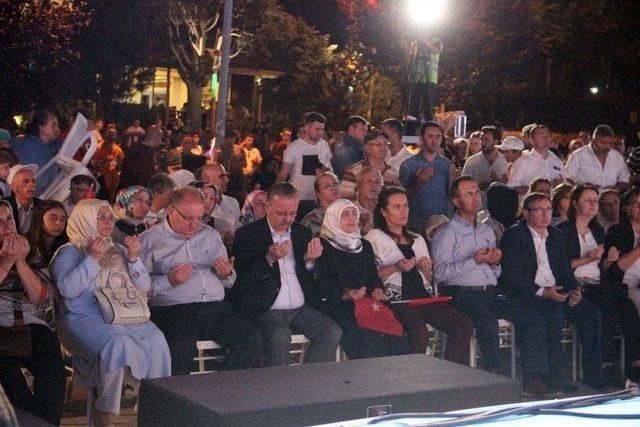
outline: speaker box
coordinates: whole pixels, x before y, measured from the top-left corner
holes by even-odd
[[[138,426],[297,426],[327,423],[389,413],[443,411],[519,402],[521,390],[519,383],[508,378],[423,355],[409,355],[341,362],[279,367],[144,380],[141,385],[138,418]]]

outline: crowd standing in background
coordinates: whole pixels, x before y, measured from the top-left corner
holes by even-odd
[[[65,373],[60,344],[72,356],[74,373],[95,393],[95,422],[108,426],[119,411],[122,386],[144,379],[195,372],[196,341],[213,339],[228,351],[218,370],[287,365],[292,334],[304,334],[309,341],[304,363],[332,361],[339,345],[350,359],[425,352],[430,341],[427,324],[448,336],[444,358],[457,363],[468,363],[470,337],[476,332],[483,369],[499,373],[498,321],[503,318],[515,324],[521,355],[523,391],[540,399],[573,392],[577,387],[566,378],[561,339],[566,322],[576,327],[582,348],[583,382],[598,391],[640,377],[640,190],[633,185],[640,171],[640,148],[624,148],[610,127],[602,124],[563,145],[544,124],[527,124],[519,135],[504,135],[500,126],[488,125],[464,138],[448,138],[437,122],[425,122],[419,130],[417,147],[403,144],[404,122],[392,117],[373,127],[361,116],[351,116],[343,127],[317,112],[306,113],[301,125],[240,133],[230,128],[224,141],[214,144],[200,131],[165,126],[159,119],[144,129],[138,120],[119,132],[116,124],[95,120],[98,149],[88,165],[91,173],[72,176],[65,200],[43,200],[39,198],[57,177],[55,168],[37,174],[63,145],[57,117],[50,111],[35,112],[25,135],[3,136],[0,154],[0,326],[7,327],[25,323],[31,334],[32,351],[13,355],[0,348],[0,381],[14,404],[54,424],[61,422]],[[94,295],[115,285],[143,294],[151,317],[129,325],[112,325],[104,318]],[[390,302],[433,297],[450,295],[451,301],[414,306]],[[627,349],[624,366],[619,366],[614,339],[621,330]],[[33,392],[27,386],[20,368],[27,368],[35,378]],[[342,128],[343,133],[328,134],[328,129]]]

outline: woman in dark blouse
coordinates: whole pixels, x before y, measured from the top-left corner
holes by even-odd
[[[638,310],[640,306],[640,247],[638,243],[640,239],[640,188],[634,186],[624,194],[623,199],[625,215],[619,224],[612,225],[605,238],[604,245],[604,255],[601,263],[603,288],[611,298],[617,302],[616,306],[621,314],[619,320],[625,339],[625,345],[629,349],[627,362],[628,376],[636,381],[640,380],[640,344],[638,340],[637,331],[634,339],[629,339],[638,328]]]
[[[615,250],[609,249],[604,253],[604,231],[596,219],[599,205],[598,189],[594,186],[579,184],[570,192],[570,202],[567,213],[567,220],[557,226],[564,232],[566,251],[577,281],[583,286],[584,295],[596,303],[601,311],[603,327],[602,348],[603,371],[608,378],[615,381],[615,377],[619,371],[614,365],[617,358],[614,342],[614,337],[617,324],[621,325],[630,360],[639,364],[640,356],[640,318],[634,305],[626,296],[616,292],[609,292],[615,288],[602,283],[600,267],[599,265],[602,258],[608,263],[615,261]]]
[[[359,222],[359,210],[351,201],[340,199],[331,204],[326,210],[321,233],[323,252],[317,263],[316,269],[318,277],[322,302],[320,309],[338,323],[343,330],[342,345],[349,359],[387,356],[407,353],[406,340],[402,337],[382,333],[359,327],[354,312],[356,306],[355,301],[368,296],[384,304],[386,300],[381,280],[378,276],[374,253],[370,242],[360,239]]]

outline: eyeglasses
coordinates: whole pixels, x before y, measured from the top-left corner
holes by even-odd
[[[543,207],[539,207],[535,208],[532,208],[526,209],[530,212],[534,212],[540,214],[540,213],[544,214],[551,213],[553,209],[551,208],[553,207],[541,208]]]
[[[181,216],[181,218],[186,222],[192,224],[196,223],[200,223],[203,221],[203,217],[199,217],[187,216],[185,215],[179,210],[174,206],[171,207]]]
[[[113,215],[109,214],[98,214],[97,216],[97,220],[101,222],[115,222],[115,218]]]

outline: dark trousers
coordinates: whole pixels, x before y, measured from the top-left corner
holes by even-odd
[[[408,354],[408,348],[406,338],[397,336],[384,334],[371,330],[359,327],[354,315],[354,305],[353,301],[340,301],[336,303],[326,304],[321,307],[321,310],[335,321],[339,325],[343,332],[341,342],[343,348],[346,354],[349,359],[358,359],[399,355]]]
[[[251,368],[255,361],[262,355],[262,337],[258,330],[224,302],[202,302],[196,303],[151,308],[151,319],[165,335],[171,354],[173,375],[181,375],[188,374],[196,369],[196,365],[193,359],[196,354],[196,342],[200,340],[214,340],[229,351],[219,369],[227,370]]]
[[[464,363],[469,354],[469,342],[473,329],[473,324],[470,318],[449,304],[436,303],[417,306],[411,306],[407,304],[398,304],[392,305],[393,311],[402,324],[412,353],[425,354],[428,343],[428,330],[426,324],[430,325],[439,331],[446,333],[448,338],[445,353],[445,359],[457,363]]]
[[[582,348],[582,365],[585,377],[597,381],[601,379],[602,350],[602,324],[600,311],[594,302],[587,298],[583,297],[580,303],[572,307],[565,303],[560,303],[544,298],[535,296],[523,302],[543,315],[546,324],[548,352],[551,378],[557,382],[563,381],[563,361],[561,344],[563,324],[565,318],[571,323],[576,325]]]
[[[586,286],[584,295],[597,304],[602,314],[602,342],[603,362],[612,363],[617,359],[614,338],[616,334],[616,327],[619,325],[624,337],[628,362],[640,361],[640,317],[634,303],[627,296],[627,286],[607,285]]]
[[[340,341],[342,334],[340,327],[329,317],[312,308],[304,307],[287,310],[270,310],[258,319],[258,325],[263,335],[267,366],[284,366],[289,364],[289,354],[292,334],[304,334],[310,342],[305,354],[305,363],[329,362],[334,359],[336,349]]]
[[[56,334],[44,325],[34,324],[30,325],[32,341],[32,356],[28,359],[17,358],[0,354],[0,382],[12,404],[55,425],[59,425],[63,410],[66,376],[59,343]],[[34,378],[34,389],[33,394],[29,389],[21,369],[22,367],[27,368]]]
[[[420,113],[424,114],[424,120],[433,120],[433,107],[435,106],[437,93],[437,86],[433,83],[429,82],[427,83],[415,83],[411,88],[410,98],[408,106],[408,113],[420,120]]]
[[[463,287],[452,286],[441,289],[443,293],[453,296],[452,304],[459,310],[470,317],[476,330],[477,339],[483,356],[485,369],[492,371],[498,371],[499,356],[498,319],[505,319],[515,324],[517,339],[521,349],[523,374],[525,382],[547,377],[549,370],[547,353],[545,321],[541,313],[519,302],[497,294],[495,289],[480,291],[466,289]]]

